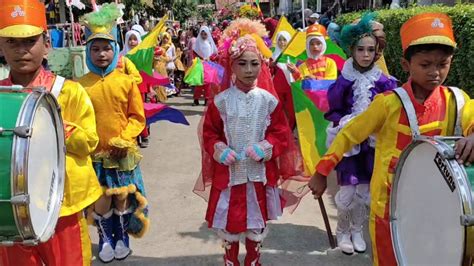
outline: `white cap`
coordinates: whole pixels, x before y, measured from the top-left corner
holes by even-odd
[[[310,17],[311,18],[319,19],[320,17],[321,16],[317,13],[313,13]]]

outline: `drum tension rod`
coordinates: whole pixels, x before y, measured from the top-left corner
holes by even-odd
[[[6,202],[10,203],[14,205],[28,205],[30,202],[30,198],[28,194],[23,194],[21,195],[17,195],[7,200],[1,199],[0,198],[0,202]]]
[[[459,218],[461,218],[461,225],[466,226],[474,226],[474,215],[463,215]]]
[[[31,137],[31,131],[30,127],[26,126],[18,126],[20,127],[16,127],[13,129],[7,129],[0,127],[0,135],[3,135],[3,133],[8,132],[13,132],[13,134],[17,136],[22,138],[26,138]]]

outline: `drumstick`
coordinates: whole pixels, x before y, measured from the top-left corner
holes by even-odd
[[[324,203],[322,197],[319,197],[318,200],[321,211],[325,225],[327,233],[330,246],[332,249],[336,248],[336,245],[335,240],[332,234],[332,231],[330,225],[329,220]]]

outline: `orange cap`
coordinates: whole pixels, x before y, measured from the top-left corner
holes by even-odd
[[[410,46],[424,44],[440,44],[450,46],[455,48],[456,44],[453,32],[451,19],[446,14],[440,13],[422,13],[411,18],[403,24],[400,30],[403,52]]]
[[[325,27],[317,23],[308,27],[306,31],[306,35],[307,37],[312,36],[327,36],[327,32]]]
[[[47,30],[46,13],[44,4],[36,0],[0,0],[0,37],[26,38],[38,35]]]

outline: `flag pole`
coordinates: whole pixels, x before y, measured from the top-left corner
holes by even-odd
[[[329,242],[330,246],[332,249],[336,248],[336,242],[333,235],[332,234],[331,226],[330,225],[329,220],[324,203],[322,197],[320,197],[319,196],[318,201],[323,218],[325,225]]]
[[[75,47],[76,45],[75,33],[74,20],[73,10],[72,6],[72,2],[67,2],[69,3],[68,6],[70,18],[71,24],[71,29],[72,41],[72,45],[69,46],[71,47]]]
[[[304,0],[301,0],[302,16],[302,20],[303,30],[306,26],[305,23],[305,19],[304,8],[305,10],[304,5]]]

